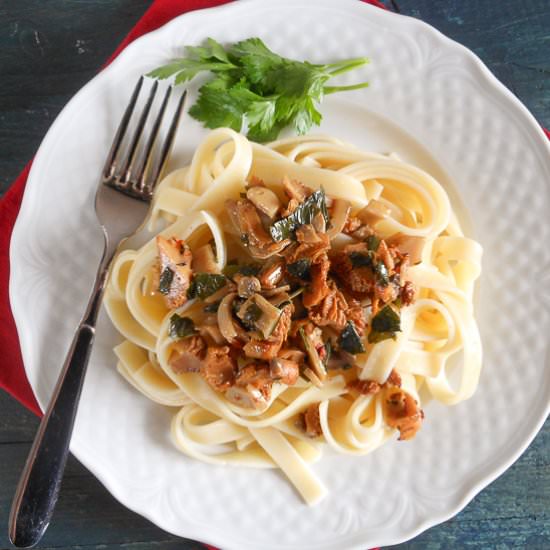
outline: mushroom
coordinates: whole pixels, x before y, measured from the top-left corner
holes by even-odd
[[[243,298],[248,298],[252,296],[261,290],[261,286],[260,282],[257,278],[253,276],[249,276],[237,275],[235,278],[237,282],[237,291],[239,296]]]
[[[268,289],[272,289],[276,287],[282,279],[284,275],[285,269],[285,263],[282,259],[277,259],[262,269],[258,275],[258,278],[261,284],[262,288]]]
[[[383,219],[388,217],[391,213],[390,210],[383,202],[373,199],[362,209],[358,212],[357,217],[365,224],[369,226],[373,226]]]
[[[217,313],[218,325],[221,333],[226,340],[230,343],[234,343],[240,338],[246,339],[246,333],[233,320],[232,313],[233,301],[237,295],[236,293],[229,293],[221,300]]]
[[[193,255],[190,249],[183,241],[174,237],[167,239],[161,236],[157,236],[156,241],[159,259],[158,268],[159,292],[164,295],[165,301],[168,308],[174,309],[184,304],[187,300],[187,290],[190,285],[192,271],[191,266]]]
[[[206,344],[202,337],[198,335],[194,335],[177,341],[172,347],[171,354],[168,362],[174,373],[178,374],[186,372],[199,372],[206,352]]]
[[[237,201],[228,198],[225,204],[230,218],[233,224],[240,234],[243,243],[253,257],[261,259],[265,259],[279,253],[290,243],[290,239],[284,239],[278,242],[274,242],[269,234],[267,234],[263,226],[258,212],[252,202],[246,199]]]
[[[409,393],[391,386],[384,401],[384,414],[386,423],[391,427],[399,429],[400,435],[399,440],[412,439],[421,426],[424,415],[417,402]]]
[[[247,198],[251,201],[258,210],[262,212],[271,219],[275,217],[281,206],[279,199],[273,191],[265,187],[257,186],[249,187],[246,194]]]
[[[282,183],[285,191],[289,198],[295,200],[299,202],[303,202],[312,192],[310,188],[304,185],[300,182],[296,180],[291,180],[286,176],[285,176]]]
[[[422,254],[426,241],[425,237],[407,235],[399,232],[386,239],[387,246],[394,247],[402,254],[408,254],[410,263],[414,265],[421,261]]]
[[[194,251],[192,266],[194,272],[199,273],[219,273],[219,270],[211,244],[205,244]]]
[[[278,357],[272,359],[270,362],[270,374],[273,379],[281,382],[287,385],[294,385],[299,377],[299,366],[296,362]]]

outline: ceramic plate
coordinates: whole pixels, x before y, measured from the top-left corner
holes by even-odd
[[[100,255],[101,235],[94,218],[93,199],[97,178],[118,121],[138,76],[182,53],[184,44],[200,44],[208,35],[226,43],[257,35],[281,55],[318,62],[368,55],[373,63],[341,80],[344,85],[367,77],[372,85],[365,90],[327,97],[322,108],[324,119],[320,130],[367,149],[394,152],[434,174],[445,186],[469,234],[480,241],[485,249],[483,273],[478,289],[477,312],[486,356],[478,392],[468,401],[452,408],[429,403],[423,429],[412,442],[392,442],[365,458],[328,454],[313,468],[330,489],[330,496],[313,508],[306,507],[280,472],[213,466],[191,460],[175,451],[168,436],[171,412],[139,395],[116,372],[112,348],[119,337],[102,314],[70,449],[122,503],[171,533],[232,549],[358,549],[401,542],[456,514],[483,488],[513,463],[534,437],[548,413],[550,390],[548,342],[550,311],[550,222],[549,213],[550,149],[534,118],[472,53],[422,22],[350,0],[253,0],[186,14],[132,44],[70,101],[50,129],[35,159],[12,240],[10,294],[28,377],[42,408],[47,404],[67,348],[86,301]],[[171,162],[174,167],[185,164],[205,131],[185,115]]]

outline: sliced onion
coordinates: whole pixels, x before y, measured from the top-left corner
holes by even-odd
[[[348,218],[351,209],[351,205],[349,201],[342,199],[334,199],[331,214],[331,226],[327,233],[331,239],[340,233],[341,233]]]
[[[400,253],[409,255],[409,262],[412,264],[416,264],[420,262],[422,258],[422,254],[426,241],[425,237],[413,236],[402,233],[398,233],[386,239],[386,243],[390,246],[395,246]]]
[[[273,219],[275,217],[281,206],[279,199],[273,191],[265,187],[257,186],[248,189],[246,194],[248,198],[260,212],[264,213],[269,219]]]
[[[236,293],[231,293],[226,295],[219,305],[217,313],[218,323],[220,331],[226,340],[230,343],[234,342],[239,336],[232,317],[232,305],[233,301],[237,295]]]

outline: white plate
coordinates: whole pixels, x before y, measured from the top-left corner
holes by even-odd
[[[441,178],[457,206],[460,196],[472,222],[468,229],[486,249],[477,310],[486,355],[478,393],[469,401],[452,408],[429,404],[423,429],[413,442],[391,443],[365,458],[328,455],[314,468],[330,489],[330,496],[316,507],[307,508],[279,472],[209,466],[181,456],[169,442],[170,412],[138,395],[116,372],[112,348],[117,336],[105,317],[101,319],[70,449],[121,502],[172,533],[233,549],[295,549],[362,548],[399,543],[456,514],[474,495],[512,464],[531,441],[547,416],[550,391],[548,347],[550,261],[549,216],[550,148],[531,114],[499,83],[473,54],[420,21],[386,12],[352,0],[261,0],[243,2],[184,15],[130,45],[109,68],[99,74],[73,98],[51,127],[35,159],[12,240],[10,296],[29,380],[42,407],[47,403],[67,347],[86,300],[98,260],[101,241],[92,206],[97,177],[117,122],[138,76],[182,53],[183,44],[197,44],[210,35],[225,43],[258,35],[276,51],[291,57],[322,61],[367,55],[373,60],[368,68],[343,80],[345,84],[366,77],[373,83],[367,90],[327,97],[322,109],[325,117],[321,131],[376,151],[395,151]],[[186,115],[181,126],[173,166],[186,163],[204,131]]]

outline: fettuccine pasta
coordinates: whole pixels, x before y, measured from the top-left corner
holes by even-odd
[[[463,235],[443,187],[427,173],[392,156],[364,152],[330,137],[297,137],[259,146],[226,127],[212,131],[197,149],[190,164],[167,175],[157,189],[147,225],[154,236],[138,250],[122,250],[113,262],[105,298],[107,312],[124,341],[114,349],[119,373],[148,399],[175,409],[170,430],[174,444],[181,452],[202,462],[281,469],[309,505],[319,501],[327,491],[310,467],[327,445],[340,453],[364,455],[396,435],[405,440],[414,437],[425,418],[420,395],[451,405],[469,398],[477,387],[483,354],[473,309],[474,283],[481,271],[481,245]]]

